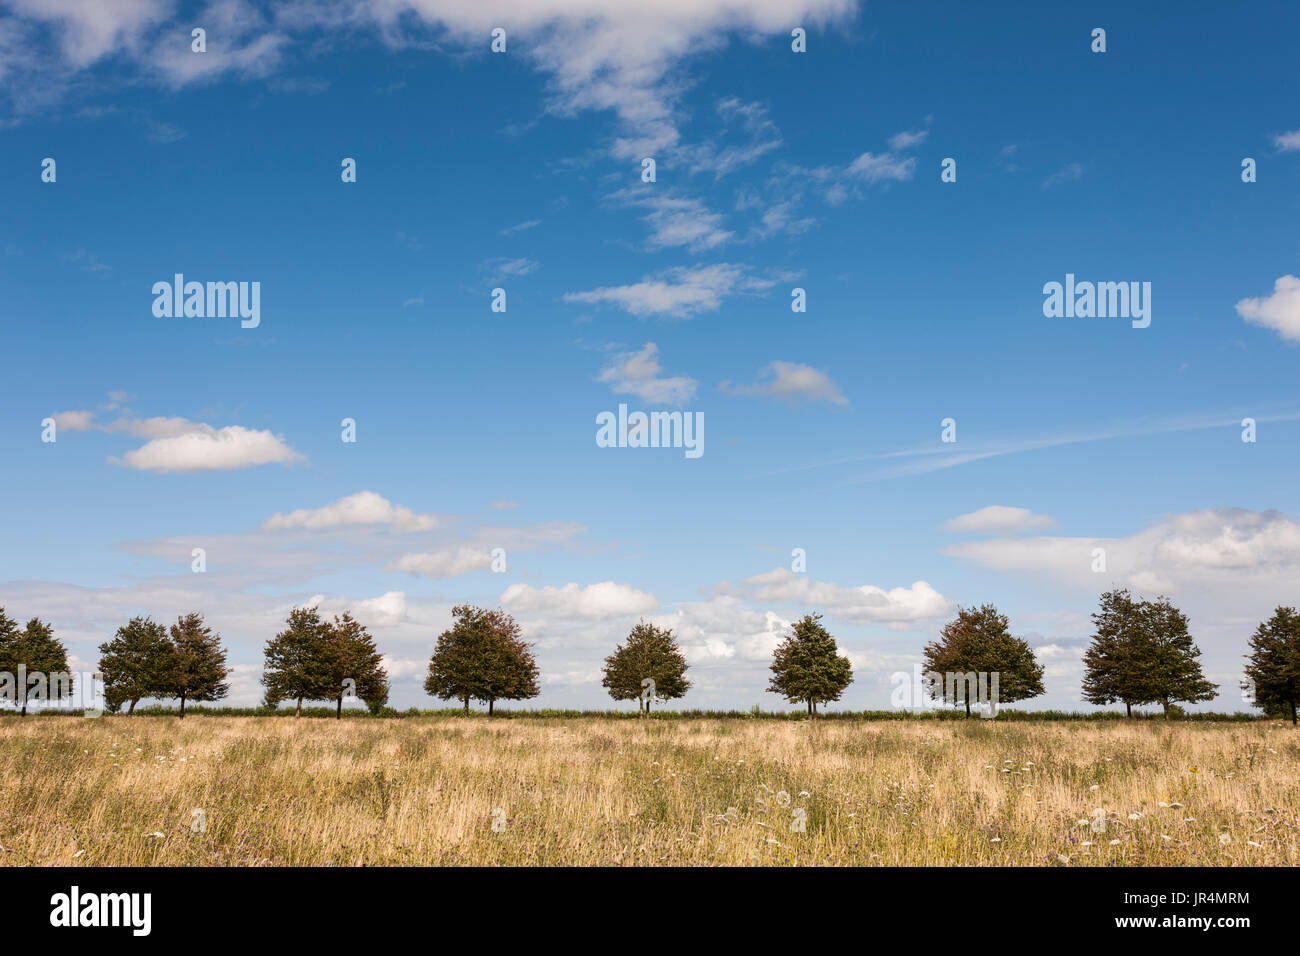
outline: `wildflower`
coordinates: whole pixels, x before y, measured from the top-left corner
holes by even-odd
[[[1229,844],[1231,840],[1229,833],[1225,832],[1219,833],[1219,840],[1220,844],[1225,845]]]
[[[1099,785],[1095,784],[1089,787],[1090,791],[1094,792],[1100,790]]]
[[[1138,812],[1133,812],[1128,815],[1128,819],[1132,821],[1140,820],[1142,814]]]
[[[1109,843],[1109,845],[1114,846],[1119,845],[1121,841],[1118,839],[1112,839]]]

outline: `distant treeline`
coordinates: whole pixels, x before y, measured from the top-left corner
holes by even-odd
[[[1187,616],[1164,597],[1144,601],[1119,588],[1102,594],[1090,644],[1083,655],[1082,699],[1099,706],[1121,703],[1130,717],[1134,707],[1159,705],[1164,716],[1193,716],[1197,719],[1246,719],[1235,715],[1186,715],[1179,704],[1214,700],[1220,687],[1204,677]],[[926,697],[965,709],[954,716],[970,717],[974,705],[993,717],[1000,705],[1031,699],[1044,694],[1044,669],[1027,641],[1010,633],[1009,618],[991,604],[961,608],[923,652],[925,670],[919,688],[896,688],[892,711],[826,714],[837,719],[946,719],[953,711],[919,713]],[[278,714],[280,702],[293,701],[295,716],[319,713],[305,703],[328,700],[336,718],[342,719],[344,700],[363,700],[372,716],[402,716],[388,707],[389,683],[382,656],[365,627],[346,612],[330,621],[311,606],[292,608],[282,629],[264,647],[263,708],[231,710],[230,714]],[[140,699],[178,700],[177,716],[185,717],[187,703],[218,702],[229,693],[226,651],[201,614],[189,613],[168,628],[147,617],[135,617],[99,648],[106,708],[135,714]],[[540,695],[539,667],[518,623],[505,611],[460,604],[452,609],[453,625],[437,637],[423,687],[431,697],[459,701],[461,713],[469,715],[471,701],[480,701],[492,715],[497,701],[525,701]],[[818,717],[820,704],[838,701],[853,680],[852,665],[816,614],[805,614],[774,649],[768,690]],[[688,664],[672,631],[642,620],[604,661],[601,684],[615,701],[637,700],[639,715],[650,715],[653,705],[683,697],[689,691]],[[1242,684],[1244,701],[1269,716],[1287,717],[1295,724],[1300,703],[1300,613],[1281,606],[1253,632]],[[30,699],[72,698],[72,681],[44,679],[68,670],[66,650],[49,625],[34,618],[21,628],[0,609],[0,695],[25,715]],[[1089,715],[1027,712],[1023,718],[1003,710],[1004,719],[1105,719]],[[681,711],[678,716],[785,716],[729,712]],[[531,715],[587,716],[590,711],[529,711]],[[33,687],[13,675],[38,675]]]
[[[746,710],[660,710],[647,715],[628,710],[589,710],[541,708],[537,709],[497,709],[489,716],[486,711],[470,710],[470,719],[490,716],[495,720],[550,718],[572,720],[640,719],[647,716],[652,720],[675,721],[692,719],[800,721],[808,720],[805,710],[778,711]],[[1118,711],[1076,712],[1053,710],[1027,711],[1003,709],[994,718],[1003,722],[1057,721],[1067,722],[1166,721],[1166,716],[1158,710],[1127,714]],[[966,721],[966,714],[960,710],[931,710],[915,712],[900,710],[820,711],[817,720],[840,721]],[[187,709],[186,716],[261,718],[337,718],[333,707],[304,707],[300,715],[293,709],[261,707],[217,707],[198,705]],[[374,720],[443,717],[467,717],[463,708],[408,709],[403,710],[384,707],[377,711],[357,708],[342,711],[342,719]],[[1245,723],[1272,719],[1266,715],[1250,713],[1179,712],[1179,719],[1195,722],[1228,723]],[[155,717],[178,717],[176,707],[146,706],[134,710],[134,716]],[[60,709],[35,712],[42,716],[81,716],[81,709]],[[0,716],[17,717],[14,712],[0,711]]]

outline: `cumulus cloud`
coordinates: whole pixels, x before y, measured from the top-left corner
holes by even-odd
[[[716,311],[724,299],[736,293],[760,291],[771,287],[775,283],[748,275],[744,266],[723,263],[709,266],[677,267],[630,285],[597,288],[593,290],[564,294],[564,301],[588,304],[611,304],[635,316],[660,315],[664,316],[687,317],[703,312]]]
[[[109,463],[160,473],[191,473],[239,469],[262,464],[294,462],[305,459],[280,437],[267,430],[248,429],[240,426],[217,427],[179,417],[156,417],[145,419],[120,418],[106,422],[97,421],[95,412],[87,410],[72,410],[52,414],[57,429],[76,432],[93,430],[150,439],[145,445],[119,457],[108,457]],[[125,397],[124,393],[112,392],[106,408],[115,410]]]
[[[195,473],[209,471],[234,470],[261,464],[286,463],[302,460],[303,456],[287,445],[281,437],[265,430],[253,430],[234,425],[218,428],[195,422],[193,428],[175,436],[155,439],[119,458],[108,458],[109,462],[141,470],[169,473]]]
[[[395,569],[415,575],[438,579],[454,577],[476,571],[489,570],[492,564],[491,550],[466,547],[452,549],[404,555],[396,562]]]
[[[406,507],[395,504],[373,491],[362,491],[339,499],[323,507],[314,509],[298,509],[286,514],[277,513],[263,523],[262,528],[267,531],[290,530],[324,530],[357,525],[383,525],[397,533],[430,531],[440,526],[439,516],[432,514],[419,514]]]
[[[1057,526],[1058,522],[1052,516],[1036,514],[1025,508],[1002,506],[988,506],[948,520],[944,525],[945,530],[960,533],[1014,533],[1028,531],[1049,529]]]
[[[581,587],[576,583],[568,583],[562,587],[546,586],[538,589],[520,582],[509,586],[500,598],[501,604],[513,612],[524,614],[540,614],[557,618],[605,619],[647,613],[658,609],[659,603],[652,594],[610,580]]]
[[[826,373],[805,364],[777,360],[770,363],[760,372],[760,376],[771,376],[768,380],[745,386],[734,386],[728,380],[719,384],[721,389],[732,394],[769,396],[788,401],[802,400],[825,401],[846,406],[849,402]]]
[[[1205,509],[1176,515],[1125,538],[1056,537],[1002,538],[953,544],[941,551],[991,569],[1051,574],[1081,585],[1094,586],[1100,575],[1093,571],[1096,548],[1104,549],[1106,565],[1104,581],[1118,580],[1141,591],[1191,591],[1211,587],[1215,589],[1267,586],[1293,576],[1300,568],[1300,522],[1275,511],[1258,512],[1237,508]]]
[[[685,376],[663,377],[656,344],[650,341],[638,352],[622,353],[601,371],[598,380],[609,385],[615,394],[633,394],[652,404],[682,405],[694,396],[697,386],[696,380]]]
[[[1236,303],[1236,311],[1248,322],[1274,330],[1287,340],[1300,342],[1300,278],[1292,275],[1286,275],[1276,279],[1272,295],[1259,298],[1245,298]]]
[[[736,591],[752,600],[767,602],[790,602],[821,609],[841,619],[856,623],[878,622],[894,624],[946,617],[955,611],[956,603],[941,594],[925,581],[917,581],[909,587],[897,587],[887,590],[871,585],[847,587],[827,582],[816,582],[808,577],[785,568],[780,569],[746,578]]]

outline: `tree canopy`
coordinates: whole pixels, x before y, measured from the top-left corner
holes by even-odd
[[[986,604],[976,608],[960,608],[957,617],[942,628],[939,640],[928,644],[924,651],[926,671],[938,677],[938,682],[930,687],[931,696],[937,699],[948,697],[952,703],[964,702],[967,716],[979,695],[979,681],[983,680],[992,705],[1031,698],[1044,693],[1043,669],[1027,642],[1010,634],[1008,617],[1000,613],[994,605]]]
[[[490,715],[496,699],[519,700],[539,695],[538,670],[530,645],[523,640],[519,626],[510,615],[500,610],[491,610],[469,605],[453,607],[454,625],[438,637],[430,662],[424,687],[427,693],[444,700],[453,699],[462,700],[466,714],[471,699],[488,702]]]
[[[653,698],[662,700],[682,698],[692,685],[685,675],[688,665],[676,642],[671,629],[660,628],[643,620],[630,631],[626,644],[617,644],[614,652],[604,660],[602,684],[615,700],[637,700],[640,712],[648,713],[651,702],[646,681],[653,681]]]
[[[840,655],[835,640],[820,622],[822,614],[808,614],[792,625],[792,632],[775,649],[768,692],[779,693],[790,703],[806,702],[809,715],[816,716],[818,703],[838,700],[853,679],[851,664],[847,657]]]

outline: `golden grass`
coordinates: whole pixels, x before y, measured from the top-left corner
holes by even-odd
[[[397,720],[194,717],[33,718],[0,720],[0,864],[34,865],[1297,865],[1300,735],[1287,724],[835,721],[414,718]],[[206,811],[207,832],[192,831],[193,809]],[[796,808],[806,811],[806,833],[790,831]],[[1104,834],[1089,825],[1098,807],[1107,812]],[[493,809],[504,810],[504,832],[493,832]]]

